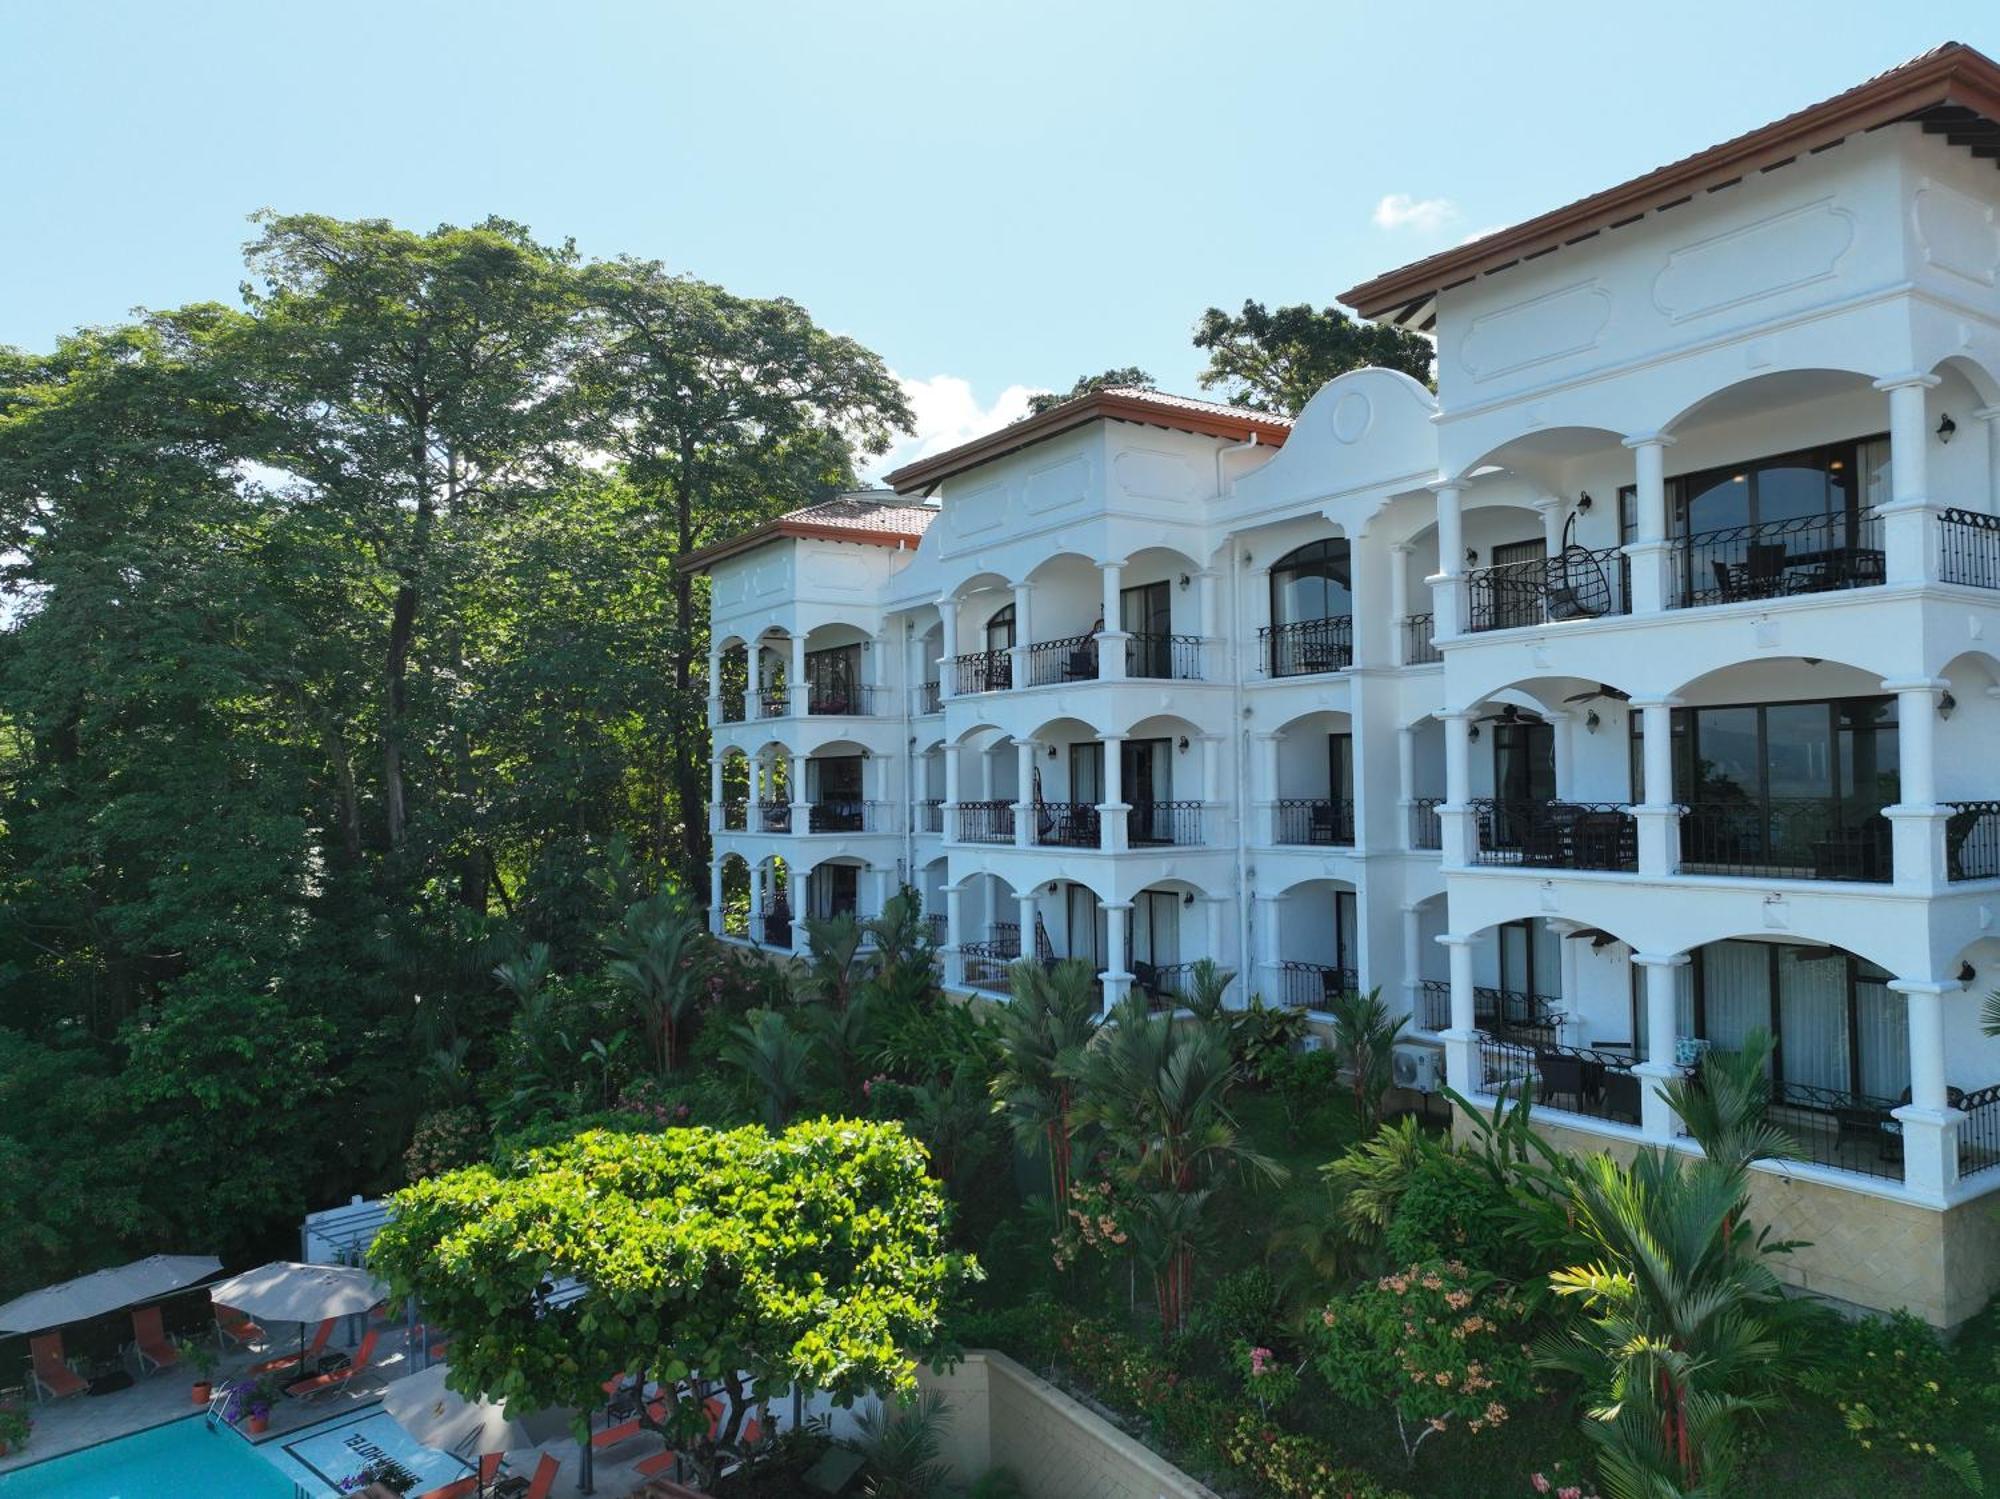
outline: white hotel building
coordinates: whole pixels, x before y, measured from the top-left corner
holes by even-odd
[[[1982,1036],[1980,1002],[2000,977],[2000,66],[1953,45],[1739,139],[1345,292],[1360,314],[1435,334],[1437,393],[1381,369],[1330,382],[1293,422],[1172,396],[1117,391],[1071,403],[890,475],[894,488],[800,511],[700,558],[713,583],[713,920],[738,940],[801,951],[806,914],[878,907],[905,880],[937,917],[949,988],[999,994],[1016,957],[1085,956],[1100,970],[1107,1005],[1136,983],[1168,1003],[1194,960],[1211,956],[1238,973],[1236,994],[1317,1010],[1333,989],[1381,987],[1469,1098],[1532,1078],[1542,1124],[1577,1147],[1687,1146],[1657,1084],[1759,1025],[1778,1036],[1774,1095],[1808,1159],[1756,1167],[1760,1215],[1813,1246],[1793,1257],[1799,1283],[1853,1302],[1960,1322],[2000,1281],[2000,1092],[2000,1044]]]

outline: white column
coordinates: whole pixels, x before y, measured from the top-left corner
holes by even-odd
[[[1432,590],[1434,609],[1433,639],[1441,641],[1456,637],[1464,629],[1465,566],[1462,521],[1462,484],[1441,484],[1432,487],[1436,498],[1439,571],[1428,580]]]
[[[1128,918],[1132,907],[1129,902],[1119,903],[1105,903],[1107,968],[1100,976],[1103,985],[1105,1009],[1107,1013],[1129,992],[1132,976],[1128,970]]]
[[[1399,806],[1402,826],[1397,845],[1407,850],[1416,847],[1413,836],[1413,810],[1415,799],[1415,772],[1416,726],[1410,723],[1399,727],[1397,741]]]
[[[724,757],[711,742],[709,828],[712,833],[722,831],[724,790],[723,783]]]
[[[936,600],[941,620],[941,657],[937,664],[941,700],[953,697],[955,673],[952,668],[953,659],[959,654],[958,632],[959,608],[957,601],[948,594]]]
[[[1564,711],[1553,711],[1547,716],[1552,728],[1552,736],[1556,800],[1575,800],[1574,783],[1574,715]]]
[[[1475,1009],[1472,938],[1466,935],[1444,934],[1437,939],[1447,949],[1450,984],[1450,1028],[1441,1033],[1446,1057],[1447,1079],[1451,1087],[1462,1095],[1469,1096],[1483,1089]]]
[[[1205,955],[1219,966],[1227,967],[1226,918],[1231,899],[1227,895],[1205,894],[1201,897],[1205,918]],[[1239,986],[1238,995],[1242,992]]]
[[[1877,512],[1882,516],[1887,580],[1890,584],[1920,584],[1937,577],[1934,512],[1928,491],[1927,462],[1929,435],[1926,393],[1940,382],[1937,376],[1912,372],[1877,380],[1874,387],[1888,395],[1891,454],[1891,499]]]
[[[797,628],[790,638],[790,662],[787,689],[787,710],[793,716],[805,716],[809,710],[806,664],[807,647],[806,634],[803,628]]]
[[[1264,995],[1274,1002],[1282,1002],[1282,936],[1281,907],[1286,898],[1283,894],[1258,893],[1255,897],[1257,918],[1255,936],[1258,960],[1251,977],[1250,990]]]
[[[1408,561],[1413,549],[1408,543],[1395,543],[1390,548],[1390,607],[1392,640],[1391,662],[1398,667],[1408,665],[1406,621],[1411,613],[1408,582]]]
[[[708,656],[707,679],[708,703],[708,721],[711,727],[720,724],[723,719],[721,682],[722,674],[722,651],[711,649]]]
[[[1254,787],[1245,789],[1251,792],[1252,818],[1250,833],[1253,843],[1270,847],[1277,842],[1278,756],[1279,733],[1258,731],[1250,735],[1254,756]]]
[[[1628,602],[1634,614],[1658,613],[1672,604],[1672,547],[1669,540],[1664,465],[1665,448],[1675,440],[1657,432],[1626,437],[1623,444],[1633,452],[1635,465],[1636,537],[1623,548],[1630,562],[1632,599]]]
[[[1535,500],[1532,504],[1543,524],[1546,556],[1555,557],[1561,552],[1563,544],[1562,538],[1564,518],[1563,513],[1563,502],[1559,497],[1550,495]]]
[[[941,951],[944,962],[946,987],[964,988],[962,944],[964,939],[963,885],[951,882],[941,888],[946,902],[946,932],[945,943]]]
[[[1015,819],[1015,846],[1024,848],[1034,846],[1033,782],[1036,771],[1036,743],[1030,739],[1016,740],[1017,766],[1017,797],[1014,805]]]
[[[1032,612],[1033,584],[1026,582],[1019,582],[1012,585],[1015,614],[1014,645],[1009,649],[1010,665],[1010,681],[1016,688],[1030,684],[1028,669],[1029,651],[1035,639],[1032,627]]]
[[[956,810],[959,802],[961,760],[961,744],[948,741],[941,745],[944,769],[944,781],[941,814],[942,835],[946,841],[955,841],[960,836]]]
[[[1893,880],[1897,887],[1915,891],[1942,891],[1948,883],[1944,825],[1949,814],[1936,804],[1936,730],[1939,696],[1949,685],[1942,679],[1884,680],[1883,689],[1898,695],[1897,733],[1900,774],[1900,803],[1883,810],[1892,827]]]
[[[764,938],[763,920],[767,899],[767,867],[762,861],[752,863],[750,867],[749,914],[748,935],[753,944],[762,945]]]
[[[804,835],[810,831],[811,800],[808,785],[810,763],[808,757],[792,754],[789,760],[789,776],[792,820],[791,831],[794,835]],[[803,698],[796,689],[790,689],[792,703],[796,711],[803,711]]]
[[[892,870],[884,866],[869,865],[864,868],[863,875],[865,893],[862,897],[861,914],[863,918],[879,918],[883,913],[891,892]]]
[[[1470,863],[1475,852],[1477,834],[1470,802],[1470,742],[1471,714],[1465,710],[1438,714],[1443,726],[1445,747],[1446,799],[1439,809],[1443,865],[1447,867],[1463,867]]]
[[[1032,960],[1036,957],[1036,933],[1038,917],[1038,898],[1036,892],[1039,886],[1029,886],[1026,891],[1017,895],[1017,917],[1021,932],[1019,957]]]
[[[1673,874],[1680,862],[1680,808],[1675,801],[1672,770],[1672,710],[1679,705],[1679,699],[1664,697],[1652,699],[1635,699],[1630,705],[1642,714],[1643,758],[1642,802],[1632,810],[1637,826],[1639,872],[1643,875],[1662,876]]]
[[[709,890],[709,916],[708,927],[711,934],[720,937],[724,930],[724,885],[722,856],[718,855],[711,859]]]
[[[1661,1089],[1680,1074],[1676,1064],[1677,1034],[1677,969],[1690,961],[1686,953],[1662,954],[1633,954],[1631,962],[1644,970],[1647,1004],[1646,1059],[1633,1068],[1642,1079],[1641,1129],[1649,1139],[1664,1143],[1674,1140],[1679,1124]]]
[[[1983,430],[1987,467],[1987,479],[1984,510],[1989,514],[2000,514],[2000,406],[1983,406],[1972,413],[1974,419],[1980,423]]]
[[[1221,653],[1218,646],[1220,626],[1218,611],[1218,580],[1214,569],[1204,569],[1196,574],[1198,635],[1202,638],[1201,655],[1201,675],[1205,678],[1222,677]]]
[[[1418,1014],[1418,1003],[1422,980],[1421,907],[1415,904],[1407,904],[1401,907],[1401,941],[1402,985],[1405,995],[1405,1009],[1412,1018],[1413,1028]]]
[[[1201,797],[1204,807],[1204,819],[1208,816],[1207,808],[1218,806],[1222,800],[1222,769],[1224,761],[1224,739],[1220,735],[1200,734],[1195,736],[1194,752],[1199,761]],[[1204,838],[1210,837],[1213,831],[1204,827]]]
[[[1126,646],[1129,636],[1121,627],[1122,560],[1098,563],[1102,577],[1102,630],[1098,633],[1099,680],[1123,680],[1127,675]]]
[[[1961,985],[1923,980],[1893,980],[1888,987],[1906,996],[1912,1102],[1891,1111],[1902,1127],[1905,1188],[1926,1201],[1942,1206],[1959,1181],[1958,1131],[1966,1116],[1949,1104],[1943,1017],[1944,996],[1959,991]]]
[[[1100,822],[1100,848],[1106,852],[1123,852],[1128,846],[1127,814],[1130,809],[1123,799],[1122,770],[1122,735],[1099,735],[1099,741],[1103,746],[1103,801],[1099,804]]]
[[[746,721],[775,715],[766,714],[761,690],[766,686],[766,651],[763,637],[757,637],[746,645],[746,684],[745,715]]]

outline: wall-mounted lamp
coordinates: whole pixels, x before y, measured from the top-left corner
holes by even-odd
[[[1968,961],[1962,961],[1957,974],[1958,981],[1962,983],[1972,983],[1976,977],[1976,968]]]
[[[1190,747],[1190,741],[1187,735],[1181,735],[1177,741],[1177,747],[1179,751],[1184,753],[1188,751]]]
[[[1937,704],[1937,711],[1941,719],[1949,720],[1957,705],[1955,697],[1949,690],[1945,690],[1941,694]]]
[[[1935,433],[1941,444],[1948,444],[1955,432],[1957,425],[1947,412],[1941,418]]]
[[[1480,737],[1480,727],[1475,723],[1468,728],[1467,735],[1468,741],[1476,743]]]
[[[1191,891],[1184,892],[1183,901],[1183,905],[1191,907],[1195,902],[1195,894]]]
[[[1477,549],[1467,547],[1465,555],[1465,559],[1468,565],[1477,564],[1479,556]]]
[[[1178,580],[1178,586],[1183,590],[1187,590],[1191,585],[1191,578],[1189,574],[1185,573],[1180,573]]]
[[[1581,513],[1587,513],[1593,508],[1594,500],[1588,492],[1581,492],[1576,509]]]
[[[1601,718],[1597,710],[1591,709],[1586,712],[1584,723],[1587,732],[1594,734],[1598,731],[1601,725]]]

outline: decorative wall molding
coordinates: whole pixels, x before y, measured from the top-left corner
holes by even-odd
[[[1831,278],[1855,237],[1855,217],[1827,196],[1674,249],[1655,280],[1652,293],[1653,305],[1671,322],[1680,323]]]
[[[1613,295],[1594,278],[1527,300],[1509,305],[1474,318],[1460,344],[1460,360],[1475,381],[1486,381],[1515,371],[1595,349],[1613,314]]]

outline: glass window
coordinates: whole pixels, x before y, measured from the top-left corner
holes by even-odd
[[[1015,643],[1015,627],[1016,613],[1014,605],[1008,604],[989,618],[984,633],[986,650],[991,651],[1010,649]]]
[[[1350,890],[1337,890],[1334,894],[1336,950],[1335,966],[1345,970],[1358,969],[1358,915],[1356,893]]]
[[[1346,539],[1330,539],[1310,543],[1289,553],[1274,564],[1270,573],[1272,625],[1284,625],[1352,616],[1350,549]]]

